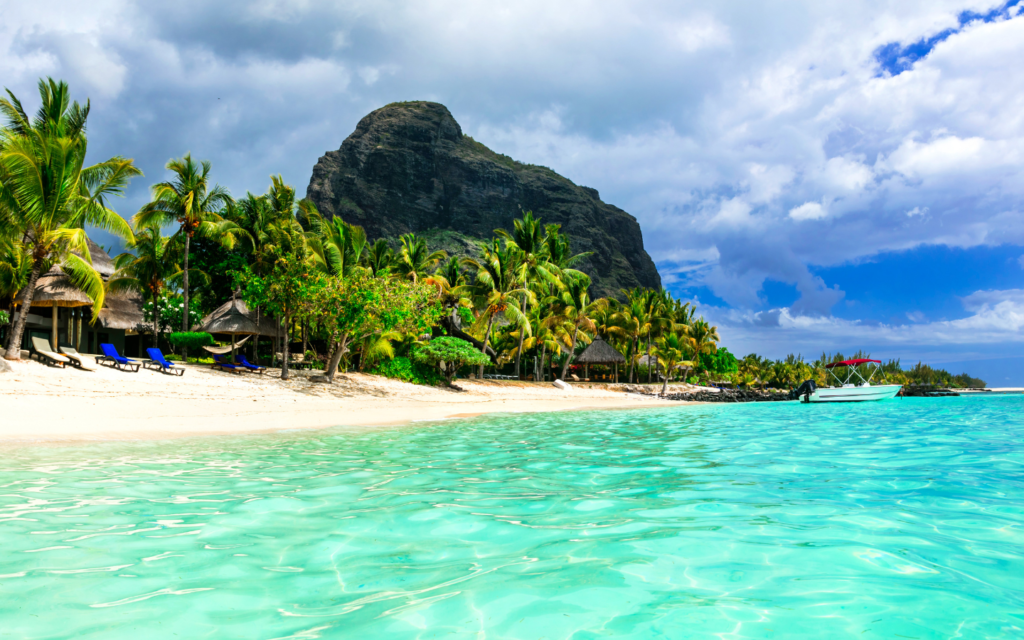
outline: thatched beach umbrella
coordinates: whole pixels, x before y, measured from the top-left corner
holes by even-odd
[[[237,335],[257,335],[261,333],[259,325],[244,310],[244,303],[234,298],[230,301],[210,314],[198,330],[204,332],[230,335],[232,344],[231,354],[233,361],[235,354],[235,340]]]
[[[581,363],[585,365],[585,378],[589,378],[589,364],[611,365],[615,365],[615,381],[617,384],[618,378],[618,364],[626,362],[626,358],[607,342],[603,340],[601,336],[597,335],[592,342],[580,355],[576,360],[577,365]]]
[[[52,311],[52,330],[51,342],[53,351],[59,353],[58,326],[58,318],[59,308],[73,308],[90,306],[94,303],[86,294],[72,284],[69,278],[58,266],[54,266],[46,273],[38,278],[32,300],[32,307],[50,307]],[[20,304],[23,295],[20,291],[15,298],[15,304]],[[69,342],[74,343],[69,334]],[[22,313],[28,313],[27,309]]]

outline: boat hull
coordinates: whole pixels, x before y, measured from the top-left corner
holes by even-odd
[[[817,388],[805,401],[810,403],[827,402],[859,402],[884,400],[894,398],[903,385],[879,385],[877,386],[865,386],[830,388]]]

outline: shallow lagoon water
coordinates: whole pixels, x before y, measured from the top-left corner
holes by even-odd
[[[333,430],[261,436],[7,449],[0,454],[0,638],[815,638],[1021,638],[1024,629],[1024,396],[896,400],[858,405],[711,405],[650,410],[504,415],[359,433]]]

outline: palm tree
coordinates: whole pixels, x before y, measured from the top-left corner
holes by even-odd
[[[543,282],[550,282],[556,279],[554,273],[558,269],[548,261],[549,250],[540,220],[534,217],[532,211],[527,211],[522,218],[514,220],[512,234],[500,228],[494,232],[522,251],[527,286]],[[515,376],[519,379],[521,370],[521,356],[527,331],[518,331],[518,344],[515,350]],[[523,296],[520,301],[520,310],[526,314],[529,297]]]
[[[415,282],[421,277],[425,275],[442,260],[448,257],[444,250],[429,252],[426,241],[417,237],[412,233],[400,236],[401,248],[397,257],[397,267],[401,275],[405,276]]]
[[[550,317],[546,322],[550,325],[563,325],[569,338],[568,348],[569,352],[562,366],[561,377],[564,380],[568,368],[575,355],[575,350],[580,337],[580,331],[594,332],[596,327],[592,319],[593,315],[608,303],[603,299],[591,300],[588,291],[591,282],[588,276],[583,274],[566,278],[563,286],[553,297],[557,309],[556,314]]]
[[[693,367],[693,362],[684,359],[688,346],[685,336],[673,332],[666,334],[659,339],[656,350],[659,360],[661,360],[665,367],[664,381],[661,395],[665,396],[667,392],[667,385],[671,380],[676,369],[680,367]]]
[[[38,279],[45,269],[58,264],[73,284],[92,299],[95,318],[102,307],[105,295],[102,278],[92,266],[84,227],[88,224],[109,231],[128,241],[134,236],[126,221],[105,205],[108,197],[122,195],[130,179],[142,173],[130,159],[115,157],[89,167],[84,166],[87,149],[85,128],[90,106],[70,101],[68,84],[49,79],[38,82],[42,104],[34,119],[29,118],[17,98],[8,90],[8,99],[0,99],[0,109],[10,122],[0,133],[0,223],[19,234],[21,247],[31,265],[20,302],[22,310],[8,339],[6,359],[19,360],[22,336]]]
[[[167,281],[173,277],[179,275],[181,271],[170,255],[170,239],[162,235],[159,227],[151,227],[136,234],[133,242],[129,246],[135,253],[126,252],[119,255],[114,259],[114,265],[117,270],[106,286],[110,292],[135,291],[148,295],[153,303],[153,346],[157,348],[160,330],[159,313],[160,294]]]
[[[478,306],[481,311],[478,323],[487,318],[482,351],[486,354],[495,317],[500,313],[514,325],[526,331],[530,330],[525,315],[521,312],[517,303],[521,296],[533,296],[533,292],[523,286],[524,274],[524,265],[522,253],[513,245],[506,244],[503,248],[498,238],[494,238],[491,245],[484,250],[484,254],[481,261],[467,259],[463,262],[476,270],[476,280],[474,284]],[[484,365],[480,365],[479,374],[482,378]]]
[[[354,268],[359,268],[366,249],[367,241],[366,234],[363,227],[346,223],[339,217],[335,217],[328,222],[314,222],[313,226],[317,237],[312,246],[318,263],[335,276],[342,277],[349,275]]]
[[[569,237],[560,233],[560,224],[549,224],[545,226],[546,234],[544,240],[547,250],[547,260],[559,273],[566,269],[570,269],[589,256],[593,255],[593,252],[586,252],[578,254],[572,254]]]
[[[10,238],[0,237],[0,301],[8,300],[12,302],[17,293],[24,288],[30,275],[32,266],[29,255],[24,246],[17,238]]]
[[[710,354],[717,352],[717,343],[721,341],[717,331],[717,327],[709,325],[702,317],[692,323],[687,329],[688,342],[697,368],[699,368],[700,354]]]
[[[381,238],[368,247],[364,259],[364,265],[370,269],[372,275],[376,277],[389,273],[395,264],[396,258],[393,251],[385,239]]]
[[[188,331],[190,306],[189,289],[189,256],[191,239],[196,236],[216,240],[228,248],[234,247],[235,235],[241,230],[236,224],[223,218],[218,211],[232,201],[226,189],[218,185],[210,186],[209,174],[212,166],[209,161],[195,162],[189,153],[182,158],[170,160],[165,167],[175,175],[174,180],[158,183],[152,187],[153,200],[142,208],[132,219],[137,228],[160,227],[175,223],[180,226],[175,235],[179,241],[183,241],[183,299],[184,304],[183,331]]]

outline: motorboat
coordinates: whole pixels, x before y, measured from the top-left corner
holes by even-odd
[[[835,382],[833,386],[818,388],[812,380],[806,381],[797,391],[797,395],[802,402],[812,403],[827,402],[858,402],[884,400],[896,397],[903,385],[872,385],[871,380],[878,370],[882,361],[867,359],[854,359],[827,364],[825,368]],[[865,379],[862,369],[868,375]]]

